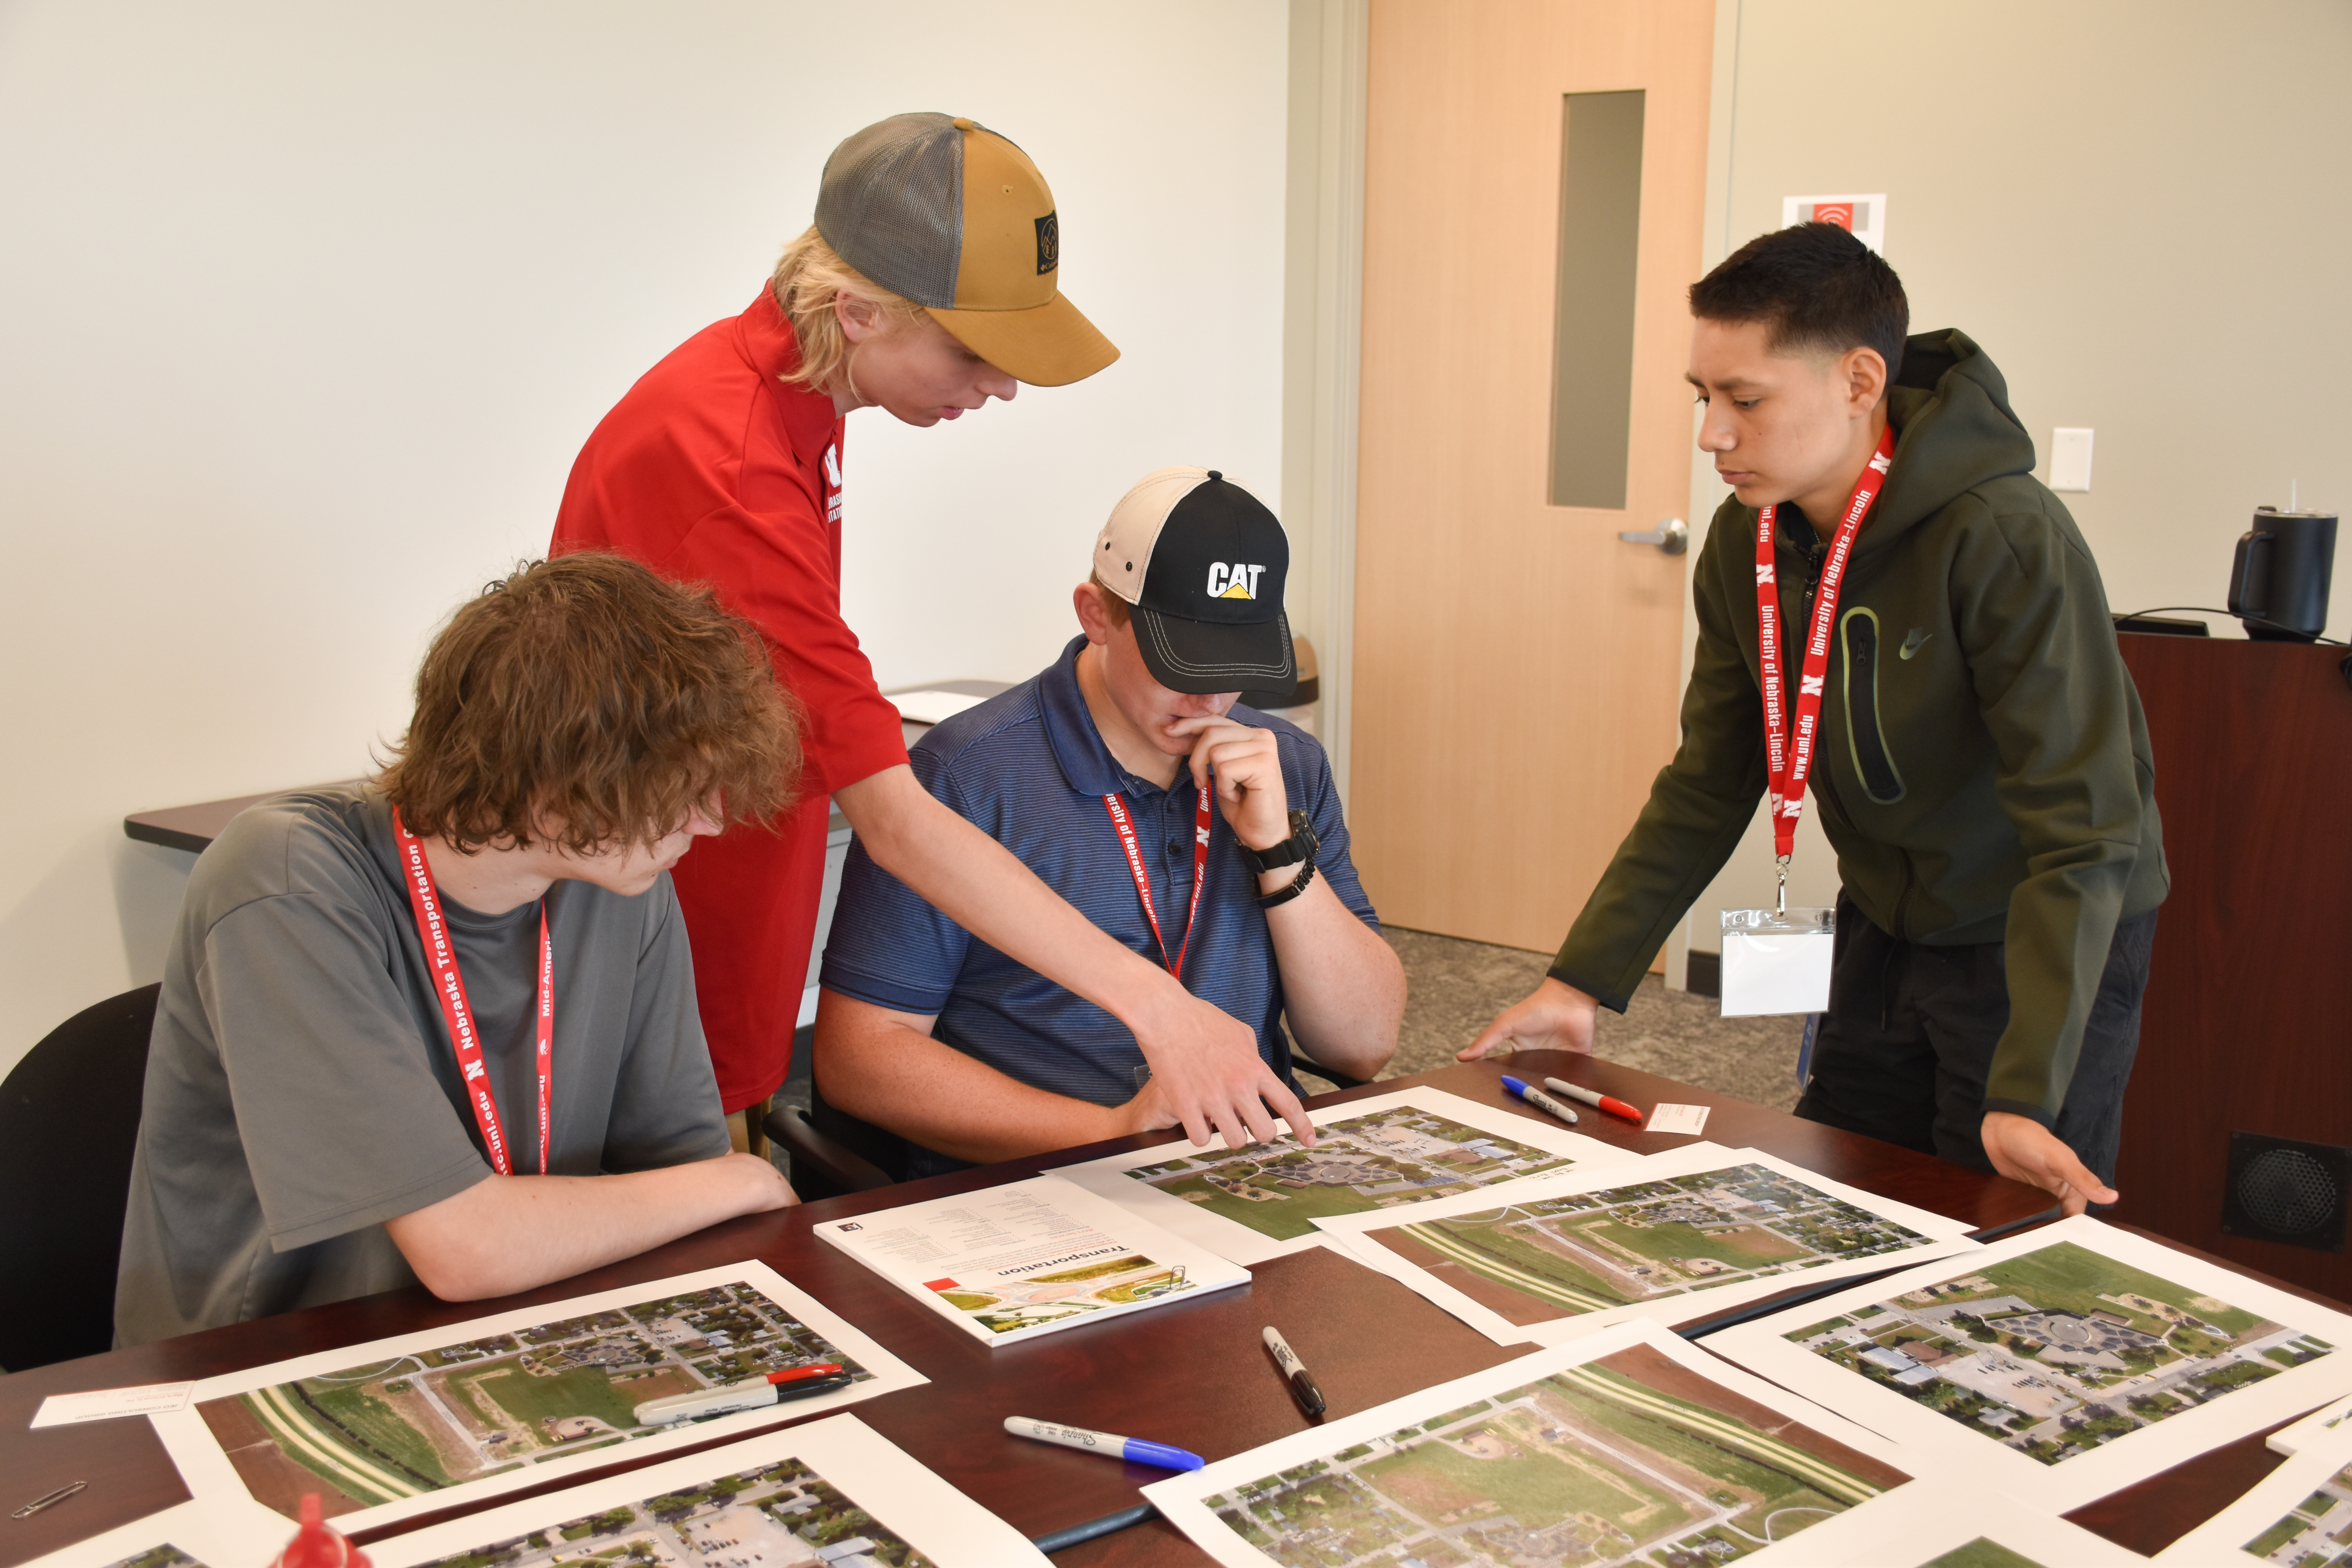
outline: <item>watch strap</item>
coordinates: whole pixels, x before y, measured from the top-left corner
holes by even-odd
[[[1296,899],[1311,884],[1317,870],[1316,862],[1309,857],[1302,866],[1297,877],[1289,883],[1269,894],[1261,895],[1257,900],[1261,910],[1270,910]]]
[[[1237,841],[1237,846],[1245,861],[1255,871],[1262,873],[1305,860],[1311,861],[1319,849],[1319,841],[1312,827],[1308,815],[1303,809],[1292,808],[1287,815],[1291,837],[1264,850],[1255,850]]]

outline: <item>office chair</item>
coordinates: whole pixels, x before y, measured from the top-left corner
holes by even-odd
[[[112,1345],[115,1284],[151,1032],[161,985],[149,984],[89,1007],[50,1032],[0,1083],[0,1269],[19,1285],[0,1296],[0,1367],[16,1371],[105,1351]]]

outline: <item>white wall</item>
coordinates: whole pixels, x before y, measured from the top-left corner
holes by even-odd
[[[2271,0],[2224,7],[2190,0],[1974,0],[1957,6],[1864,0],[1724,0],[1733,77],[1718,53],[1717,113],[1729,126],[1714,195],[1727,249],[1779,225],[1784,195],[1887,192],[1886,256],[1906,283],[1916,331],[1960,327],[1999,364],[2046,467],[2052,426],[2096,430],[2093,489],[2063,497],[2097,557],[2114,609],[2222,605],[2234,542],[2257,504],[2287,505],[2293,480],[2306,509],[2352,510],[2352,450],[2341,419],[2340,367],[2352,361],[2352,316],[2343,300],[2352,221],[2342,103],[2352,77],[2352,10],[2340,0]],[[1715,949],[1717,910],[1769,897],[1771,841],[1760,824],[1691,914],[1689,945]],[[1805,902],[1834,893],[1825,846],[1811,829],[1798,853]],[[2338,552],[2328,636],[2352,630],[2352,537]],[[1708,475],[1693,500],[1702,515],[1722,493]],[[2237,622],[2214,617],[2215,635],[2238,636]]]
[[[192,857],[124,841],[123,814],[352,774],[404,722],[413,666],[438,619],[484,581],[543,548],[571,458],[597,418],[643,370],[693,331],[749,303],[783,240],[805,226],[824,154],[850,130],[908,108],[969,114],[1019,141],[1048,175],[1063,216],[1065,287],[1126,353],[1102,376],[922,433],[867,411],[850,423],[845,605],[886,685],[952,676],[1026,677],[1059,647],[1091,532],[1128,483],[1168,461],[1213,463],[1278,497],[1286,12],[1265,0],[1190,0],[1182,6],[910,3],[889,9],[721,0],[657,5],[417,0],[400,5],[14,0],[0,17],[0,514],[9,560],[0,807],[13,847],[0,865],[0,1071],[65,1016],[154,977]]]

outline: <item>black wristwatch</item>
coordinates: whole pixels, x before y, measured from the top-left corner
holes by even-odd
[[[1255,871],[1261,873],[1303,861],[1311,861],[1319,850],[1319,839],[1312,829],[1310,817],[1304,810],[1294,808],[1288,812],[1289,837],[1263,851],[1254,850],[1236,840],[1236,846],[1244,860]]]

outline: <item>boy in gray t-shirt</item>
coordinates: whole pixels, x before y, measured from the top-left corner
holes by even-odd
[[[773,815],[798,770],[796,736],[757,642],[710,600],[616,557],[583,554],[525,568],[459,610],[425,657],[411,731],[377,782],[284,795],[247,811],[198,858],[169,960],[151,1048],[117,1292],[116,1334],[128,1344],[419,1282],[448,1300],[525,1290],[644,1250],[721,1220],[794,1201],[766,1161],[731,1152],[697,1013],[687,935],[667,871],[698,836]],[[540,1053],[542,944],[552,995],[543,1095]]]

